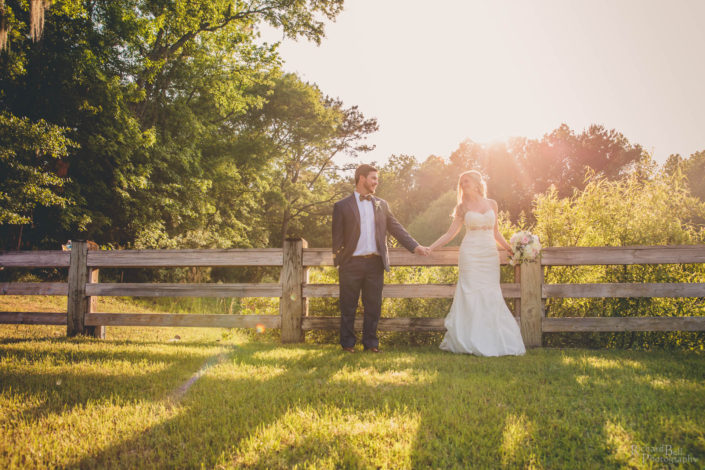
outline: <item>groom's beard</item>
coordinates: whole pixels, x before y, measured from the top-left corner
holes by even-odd
[[[373,186],[367,183],[364,184],[366,185],[364,185],[369,194],[374,194],[375,190],[375,186]]]

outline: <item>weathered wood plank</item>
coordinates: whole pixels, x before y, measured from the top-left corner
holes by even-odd
[[[282,266],[282,249],[274,248],[270,249],[184,250],[125,250],[103,251],[91,251],[88,256],[88,266],[93,267],[138,267],[142,268],[149,267],[175,267],[208,266],[232,267],[239,266]]]
[[[382,298],[452,298],[455,292],[456,284],[385,284],[383,290]],[[339,284],[306,284],[303,289],[303,295],[306,297],[339,297]],[[503,296],[506,298],[520,298],[520,285],[516,283],[505,283],[501,285]]]
[[[445,331],[444,322],[444,318],[380,318],[378,325],[378,331]],[[309,316],[303,318],[302,327],[305,330],[321,329],[336,330],[340,327],[340,316]],[[363,320],[363,316],[359,315],[355,317],[355,330],[362,330]]]
[[[70,264],[68,276],[67,319],[67,336],[71,337],[80,334],[86,334],[84,319],[89,310],[89,301],[86,295],[86,285],[89,279],[89,270],[86,263],[88,250],[86,241],[74,241],[70,253]]]
[[[458,247],[445,247],[435,250],[431,256],[422,256],[414,254],[403,248],[390,248],[389,253],[391,266],[458,266]],[[304,250],[303,262],[305,266],[333,266],[333,259],[331,249],[327,248],[310,248]],[[500,250],[500,264],[507,264],[508,260],[506,251]]]
[[[676,298],[685,297],[705,297],[705,283],[598,283],[596,284],[544,284],[543,289],[543,296],[555,298],[613,298],[646,297]]]
[[[705,317],[592,317],[588,318],[576,317],[569,317],[565,318],[543,318],[542,323],[543,332],[609,332],[632,331],[705,331]]]
[[[93,267],[169,267],[192,266],[282,266],[282,249],[265,249],[193,250],[137,250],[91,251],[88,255],[88,266]],[[670,246],[581,247],[548,247],[542,251],[542,265],[649,264],[676,263],[705,263],[705,245],[674,245]],[[70,252],[55,251],[10,251],[0,252],[0,267],[69,267]],[[424,257],[412,254],[403,248],[391,248],[390,253],[391,265],[427,266],[431,265],[448,266],[457,266],[458,247],[449,247],[436,250],[430,257]],[[331,249],[326,248],[309,248],[304,250],[304,265],[309,266],[333,266]],[[501,263],[506,263],[506,252],[500,250]]]
[[[545,248],[542,252],[541,261],[542,265],[605,265],[640,264],[705,263],[705,245],[674,245],[670,246],[635,246],[613,247],[555,247]]]
[[[308,284],[303,286],[302,295],[307,298],[314,298],[339,297],[339,284]]]
[[[541,319],[544,315],[543,308],[542,295],[543,273],[541,264],[537,262],[525,262],[521,264],[521,303],[520,326],[523,340],[526,347],[540,347],[542,343],[541,326]]]
[[[86,326],[86,333],[96,338],[105,339],[106,329],[104,325],[94,325],[92,326]],[[86,287],[99,282],[99,269],[89,268],[88,278],[88,283]],[[97,312],[98,297],[92,296],[88,298],[88,309],[87,314]]]
[[[272,283],[264,284],[209,284],[153,283],[97,283],[86,285],[86,291],[88,296],[133,296],[156,297],[281,297],[281,285]]]
[[[281,315],[236,315],[214,314],[152,314],[130,313],[91,313],[86,316],[86,325],[124,326],[143,326],[148,327],[152,326],[175,327],[208,327],[231,328],[253,328],[261,325],[267,328],[281,328]]]
[[[302,263],[303,251],[307,246],[307,242],[302,239],[288,239],[284,241],[283,256],[283,263],[280,280],[281,286],[280,314],[281,318],[281,343],[299,343],[304,341],[304,332],[301,327],[302,318],[307,314],[307,302],[302,291],[302,286],[307,277],[306,269]]]
[[[0,283],[0,295],[49,295],[64,296],[68,295],[68,283],[38,282],[33,282],[29,283]]]
[[[40,325],[67,325],[67,313],[39,312],[0,312],[0,324],[17,324]]]
[[[0,267],[68,267],[70,263],[70,252],[66,251],[59,251],[53,250],[51,251],[8,251],[0,252]]]
[[[515,298],[513,307],[513,314],[516,318],[520,319],[521,309],[521,299],[519,295],[519,298]],[[520,286],[521,280],[521,266],[521,264],[514,265],[514,282]]]

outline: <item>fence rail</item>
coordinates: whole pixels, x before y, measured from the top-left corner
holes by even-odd
[[[176,283],[97,283],[86,285],[86,296],[131,296],[154,297],[275,297],[282,297],[282,288],[280,284],[210,284],[204,283],[194,284]]]
[[[252,328],[262,325],[267,328],[281,329],[282,342],[301,342],[307,330],[339,329],[340,317],[308,316],[308,299],[316,297],[338,297],[338,284],[308,284],[310,267],[334,266],[330,248],[307,248],[306,240],[287,240],[282,249],[89,251],[86,242],[76,241],[71,252],[54,251],[0,252],[0,268],[68,268],[68,282],[24,283],[0,283],[0,295],[52,295],[67,296],[67,311],[63,313],[28,312],[0,312],[0,324],[67,325],[67,335],[84,334],[105,338],[105,326],[235,327]],[[543,266],[678,264],[705,263],[705,245],[676,246],[586,247],[545,248],[540,262],[525,263],[515,268],[515,281],[501,285],[504,298],[514,299],[515,313],[526,347],[540,346],[543,332],[687,331],[705,331],[705,317],[627,317],[545,318],[544,298],[705,297],[705,283],[649,283],[545,284]],[[278,315],[96,313],[96,301],[99,296],[206,297],[259,297],[280,298]],[[178,283],[99,283],[99,268],[197,267],[281,266],[280,282],[252,284]],[[385,284],[383,294],[386,298],[453,298],[455,284]],[[459,248],[443,248],[428,257],[416,256],[403,249],[391,249],[390,264],[394,266],[457,266]],[[377,327],[382,331],[445,331],[443,318],[381,318]],[[507,264],[507,253],[500,250],[500,263]],[[358,316],[355,322],[356,329],[361,329],[363,319]]]
[[[282,249],[229,249],[225,250],[127,250],[105,251],[88,251],[87,263],[89,267],[98,268],[104,267],[125,268],[187,267],[224,267],[247,266],[282,266],[283,261],[282,254]]]

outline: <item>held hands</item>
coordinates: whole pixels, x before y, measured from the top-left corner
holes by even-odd
[[[431,250],[427,247],[419,245],[413,250],[415,254],[423,256],[427,256],[431,254]]]

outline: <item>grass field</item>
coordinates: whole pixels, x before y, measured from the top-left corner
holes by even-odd
[[[705,464],[705,357],[694,353],[535,349],[520,357],[483,358],[445,353],[434,347],[388,347],[383,354],[342,353],[337,345],[281,345],[269,337],[228,330],[108,327],[107,340],[64,337],[65,327],[1,325],[0,330],[0,468],[107,468],[111,467],[236,468],[702,468]],[[44,299],[6,297],[0,305],[1,310],[17,309],[15,302],[40,302],[51,310]],[[25,310],[39,311],[39,305],[22,305]]]

